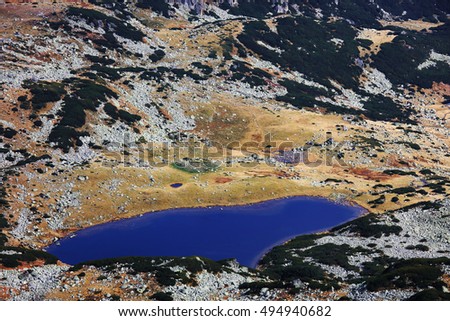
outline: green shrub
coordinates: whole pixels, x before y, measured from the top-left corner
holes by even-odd
[[[0,232],[0,247],[4,246],[6,244],[7,240],[8,240],[6,235]]]
[[[348,270],[355,270],[355,267],[349,264],[348,257],[354,254],[359,253],[366,253],[371,251],[358,247],[354,248],[346,244],[340,245],[335,244],[331,243],[327,243],[322,245],[314,246],[310,248],[303,251],[297,253],[297,255],[304,257],[311,257],[316,262],[328,265],[335,265],[340,266]]]
[[[167,292],[156,292],[158,293],[154,293],[151,297],[150,295],[150,299],[157,301],[173,301],[173,297],[170,295],[172,294],[171,292],[165,293]]]
[[[3,214],[0,214],[0,229],[9,227],[8,221],[6,219]]]
[[[402,194],[415,193],[416,191],[414,187],[401,187],[399,188],[393,189],[389,191],[389,193],[398,194]]]
[[[363,266],[361,273],[362,276],[372,276],[380,274],[388,267],[397,261],[396,259],[383,255],[382,255],[378,257],[374,257],[371,261],[365,262],[362,264]]]
[[[11,268],[15,267],[20,266],[21,262],[33,262],[37,260],[44,260],[44,264],[56,264],[58,260],[56,257],[46,252],[37,250],[33,250],[20,247],[0,247],[0,252],[7,251],[13,251],[18,253],[16,254],[0,254],[0,265]]]
[[[398,235],[402,230],[401,226],[380,224],[377,218],[374,214],[370,214],[352,221],[331,229],[332,232],[337,232],[348,231],[352,233],[355,233],[363,237],[380,237],[383,235],[388,236],[392,234]]]
[[[279,281],[273,282],[263,282],[260,281],[256,282],[246,282],[239,285],[239,289],[243,290],[247,290],[246,294],[252,295],[256,295],[260,294],[261,290],[264,288],[273,289],[280,288],[284,289],[288,286],[284,283]]]
[[[0,125],[0,136],[2,136],[9,139],[13,138],[17,133],[17,131],[13,129],[8,127],[6,128],[5,129],[1,123]]]
[[[105,103],[104,110],[109,116],[115,120],[119,119],[126,123],[131,124],[132,124],[137,121],[141,120],[141,116],[129,113],[129,112],[123,110],[119,110],[113,105],[109,103]]]
[[[304,263],[296,262],[294,265],[285,267],[281,266],[272,266],[265,269],[265,272],[271,276],[282,281],[292,281],[298,279],[307,282],[313,280],[322,280],[325,278],[325,274],[324,270],[320,267],[308,263]]]
[[[199,62],[193,62],[192,65],[193,66],[201,70],[204,74],[208,75],[212,73],[213,69],[209,66],[201,63]]]
[[[406,300],[410,301],[450,301],[450,295],[449,293],[445,293],[436,289],[432,288],[434,289],[427,289],[417,293]]]
[[[137,41],[141,41],[145,35],[140,31],[131,25],[116,18],[105,14],[99,11],[77,7],[70,7],[67,12],[67,15],[73,17],[79,17],[85,19],[88,23],[93,25],[100,26],[100,21],[102,26],[105,30],[107,34],[115,33],[122,37],[127,38],[131,40]]]
[[[118,80],[122,77],[119,72],[119,69],[116,69],[100,65],[101,64],[95,64],[91,66],[90,69],[94,71],[97,71],[97,74],[103,77],[114,81]]]
[[[115,63],[115,60],[113,59],[108,58],[104,57],[99,57],[86,54],[85,57],[92,62],[95,63],[103,65],[111,65]]]
[[[158,283],[164,286],[172,286],[176,284],[176,281],[179,276],[179,273],[171,271],[172,270],[166,269],[159,269],[161,270],[157,270],[155,275]]]
[[[396,103],[390,98],[380,95],[374,95],[370,96],[368,101],[364,103],[364,115],[374,120],[386,120],[403,122],[408,123],[415,123],[410,118],[413,112],[411,109],[407,109]]]
[[[137,7],[146,9],[150,9],[155,12],[161,14],[169,19],[170,15],[171,9],[169,5],[164,1],[156,0],[137,0],[136,5]]]
[[[405,145],[406,145],[415,150],[421,150],[421,149],[420,145],[416,143],[406,142],[401,142]]]
[[[408,176],[408,175],[417,177],[418,175],[414,172],[406,172],[401,170],[395,169],[393,170],[384,170],[383,173],[389,175],[395,175]]]
[[[153,61],[151,62],[156,62],[164,58],[165,56],[165,52],[162,50],[156,50],[149,58]]]
[[[70,149],[71,147],[75,148],[77,146],[81,146],[82,142],[79,137],[86,136],[90,135],[86,132],[77,132],[74,128],[66,126],[56,125],[52,130],[49,136],[49,141],[55,143],[57,147],[62,149],[66,154]]]
[[[360,146],[368,147],[373,148],[379,148],[383,147],[383,146],[382,142],[375,138],[369,137],[359,136],[354,137],[357,138]],[[376,188],[375,185],[374,188]]]
[[[32,95],[31,101],[33,109],[38,110],[43,108],[47,103],[51,102],[55,102],[60,100],[62,96],[66,94],[66,91],[63,84],[58,83],[54,82],[44,82],[46,81],[34,82],[28,81],[23,83],[23,87],[29,89]]]
[[[62,108],[59,114],[62,117],[58,124],[53,128],[49,136],[49,142],[55,143],[57,147],[63,149],[64,152],[68,152],[71,147],[79,146],[82,144],[80,137],[90,135],[86,132],[79,132],[74,128],[79,128],[85,125],[86,114],[86,110],[96,111],[99,104],[107,101],[108,97],[117,98],[117,94],[108,88],[98,84],[90,80],[76,79],[68,79],[64,81],[67,85],[72,87],[72,94],[65,97],[63,101]]]
[[[115,294],[111,294],[110,299],[112,301],[120,301],[121,299],[121,297],[119,295]]]
[[[423,175],[434,175],[434,172],[429,169],[423,169],[419,171],[421,172],[420,173]]]
[[[419,245],[409,245],[405,247],[405,249],[412,250],[426,251],[429,251],[429,247],[421,244],[417,244]]]
[[[381,195],[380,197],[374,200],[369,201],[368,204],[380,205],[385,203],[386,199],[385,195]]]
[[[373,189],[382,188],[393,188],[393,186],[389,184],[377,184],[373,186]]]
[[[402,260],[393,264],[382,272],[381,274],[373,276],[366,281],[366,286],[369,291],[378,291],[382,289],[401,288],[416,287],[425,288],[431,285],[441,277],[443,273],[439,266],[443,264],[449,265],[450,259],[446,258],[439,258],[437,259],[420,259]]]
[[[448,82],[448,66],[441,62],[439,62],[434,66],[420,70],[417,68],[419,64],[427,60],[431,51],[433,50],[442,54],[450,55],[450,48],[447,41],[450,29],[450,25],[447,21],[444,25],[430,29],[430,32],[420,32],[403,30],[392,42],[381,44],[381,50],[378,54],[373,56],[373,62],[372,66],[384,73],[395,84],[413,84],[423,88],[430,88],[434,82]]]

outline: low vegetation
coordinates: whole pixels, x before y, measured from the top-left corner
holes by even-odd
[[[59,101],[66,92],[63,84],[55,82],[44,82],[46,81],[34,82],[29,81],[24,83],[24,88],[29,89],[32,96],[31,100],[31,104],[34,110],[39,110],[45,107],[47,103]]]
[[[401,288],[413,287],[426,288],[437,283],[439,278],[443,275],[443,273],[439,266],[443,264],[450,265],[450,259],[446,258],[441,258],[439,259],[419,259],[403,260],[395,263],[378,275],[369,278],[366,282],[366,286],[369,291],[376,291],[384,289]]]
[[[379,220],[375,214],[369,214],[353,221],[339,226],[332,229],[331,232],[343,231],[347,231],[358,235],[362,237],[380,237],[383,235],[388,236],[392,234],[398,235],[402,230],[401,226],[381,224]]]
[[[81,131],[77,130],[85,125],[86,119],[86,112],[89,111],[95,112],[100,104],[107,101],[108,97],[117,98],[117,94],[103,85],[98,84],[90,80],[74,79],[69,79],[65,81],[66,85],[71,87],[72,93],[64,98],[62,105],[62,109],[58,115],[62,117],[59,122],[52,130],[49,136],[49,142],[53,143],[67,153],[71,147],[79,146],[82,144],[80,137],[90,135],[85,131]],[[124,118],[129,115],[123,114]]]
[[[0,247],[0,266],[7,268],[14,268],[19,266],[23,263],[32,263],[38,260],[42,260],[44,264],[56,264],[58,260],[56,257],[46,252],[37,250],[33,250],[19,247]]]
[[[94,266],[103,269],[107,271],[116,269],[118,267],[129,267],[135,272],[154,273],[156,280],[162,285],[168,286],[175,285],[178,281],[185,284],[195,284],[194,275],[205,270],[212,273],[219,273],[225,271],[230,271],[227,261],[216,262],[205,258],[191,257],[124,257],[83,262],[72,267],[72,270],[76,271],[80,269],[84,266]],[[178,266],[182,266],[186,271],[175,272],[171,269]],[[186,272],[192,273],[189,278]]]

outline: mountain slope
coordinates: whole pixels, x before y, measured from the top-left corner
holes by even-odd
[[[396,225],[386,211],[402,218],[401,227],[412,233],[401,208],[427,205],[431,215],[442,215],[444,226],[449,184],[449,137],[448,110],[450,59],[448,9],[445,1],[289,1],[288,7],[277,8],[267,1],[211,3],[142,1],[135,4],[122,1],[104,1],[94,4],[42,6],[0,6],[2,22],[0,73],[2,96],[0,102],[0,168],[2,172],[0,229],[0,242],[3,246],[0,264],[7,269],[20,267],[47,271],[57,294],[63,285],[58,278],[65,274],[71,284],[76,274],[44,254],[25,249],[40,249],[73,231],[96,224],[158,210],[190,206],[233,205],[295,195],[321,196],[340,201],[354,202],[375,213],[383,214],[383,223],[372,221],[361,224]],[[302,288],[312,295],[336,299],[345,294],[325,294],[338,283],[349,290],[350,270],[363,277],[361,292],[348,295],[355,300],[382,290],[384,279],[395,278],[402,260],[429,258],[433,261],[409,262],[415,271],[417,263],[437,275],[418,287],[423,290],[432,285],[442,298],[441,288],[448,278],[435,267],[448,240],[429,240],[429,251],[422,251],[414,234],[414,248],[406,249],[399,243],[394,251],[376,253],[368,236],[358,230],[358,222],[351,237],[355,249],[344,248],[349,264],[342,258],[325,262],[312,248],[325,246],[322,241],[315,240],[306,253],[296,242],[288,243],[303,259],[297,262],[280,248],[272,252],[297,264],[293,278],[279,269],[282,264],[269,255],[260,270],[247,275],[245,269],[229,262],[216,267],[220,282],[231,283],[236,275],[235,294],[244,296],[267,287],[274,289],[274,298],[306,298],[285,289]],[[385,299],[403,299],[415,294],[410,283],[398,296],[395,287]],[[151,278],[153,293],[171,285],[167,292],[194,284],[163,285]],[[380,257],[371,267],[351,261],[354,257]],[[0,286],[9,287],[17,281],[18,271],[12,271]],[[404,234],[387,233],[386,242],[408,241]],[[102,264],[82,268],[100,277]],[[329,240],[341,249],[341,230]],[[384,275],[380,266],[391,266],[396,273]],[[419,217],[411,225],[412,230],[423,223]],[[306,264],[308,256],[316,259],[312,267]],[[183,183],[180,189],[169,188],[172,183]],[[87,296],[85,286],[80,284],[80,295]],[[197,281],[209,280],[208,270]],[[442,230],[426,220],[431,229]],[[177,292],[176,298],[189,299]],[[363,283],[372,282],[369,290]]]

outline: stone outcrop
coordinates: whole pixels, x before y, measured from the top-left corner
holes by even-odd
[[[176,4],[184,6],[199,13],[201,13],[206,10],[209,6],[214,5],[219,5],[225,3],[232,7],[238,7],[240,2],[255,2],[255,0],[165,0],[170,4]],[[287,13],[289,9],[288,4],[289,6],[289,0],[266,0],[267,2],[271,2],[274,9],[274,12],[279,13]]]
[[[70,3],[86,3],[89,1],[87,0],[0,0],[0,5],[9,4],[23,4],[44,5],[64,3],[72,4]]]
[[[185,7],[198,13],[202,13],[210,7],[210,6],[223,4],[226,3],[231,7],[235,7],[239,6],[239,3],[244,1],[251,2],[255,2],[255,0],[160,0],[165,1],[170,4],[176,4]],[[0,5],[11,4],[24,5],[22,4],[42,5],[57,4],[61,3],[65,4],[80,3],[89,3],[89,0],[0,0]],[[289,10],[289,0],[266,0],[267,2],[271,2],[275,13],[287,13]],[[138,0],[129,0],[129,2],[136,1],[140,1]]]

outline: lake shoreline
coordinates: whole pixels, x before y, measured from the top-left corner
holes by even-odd
[[[294,198],[317,199],[327,200],[328,201],[336,204],[354,207],[359,207],[361,210],[361,214],[357,217],[361,217],[372,213],[369,209],[364,207],[355,201],[344,200],[346,201],[340,201],[322,196],[300,195],[294,196],[283,196],[260,201],[229,205],[216,205],[196,206],[176,207],[164,209],[159,209],[130,216],[117,218],[105,221],[101,223],[79,228],[70,228],[59,231],[62,235],[58,240],[45,245],[40,249],[45,251],[46,248],[55,243],[64,239],[69,238],[73,235],[82,230],[97,227],[108,224],[145,216],[146,215],[156,214],[167,211],[175,210],[198,209],[226,208],[239,207],[246,207],[260,204],[273,201],[293,199]],[[316,232],[311,234],[317,234]]]
[[[89,244],[100,244],[97,249],[86,249],[90,256],[92,251],[98,254],[94,257],[90,257],[86,260],[92,260],[109,257],[138,256],[178,256],[171,252],[170,247],[174,241],[164,239],[171,235],[177,235],[175,239],[184,246],[176,251],[188,250],[194,253],[180,256],[203,256],[215,260],[221,260],[214,255],[222,255],[221,248],[228,248],[240,237],[242,242],[250,242],[246,260],[253,260],[242,265],[256,267],[262,257],[273,248],[301,235],[317,234],[365,215],[369,213],[366,209],[354,203],[346,202],[338,202],[322,197],[300,196],[290,196],[242,205],[175,208],[142,214],[131,218],[121,219],[92,226],[73,232],[44,248],[44,250],[59,257],[61,261],[75,264],[85,260],[68,261],[67,256],[72,257],[82,254],[70,254],[80,248],[82,253],[82,246],[73,248],[69,253],[58,248],[86,240],[79,241],[76,236],[82,231],[82,239],[94,238]],[[146,234],[161,234],[156,239],[148,240],[148,244],[157,244],[156,248],[144,250]],[[144,227],[149,224],[156,224],[160,220],[169,220],[152,233],[153,226]],[[206,239],[208,243],[217,241],[217,247],[206,249],[202,247]],[[205,225],[198,217],[204,218],[209,216],[212,225]],[[190,248],[185,242],[192,240],[197,242],[195,246]],[[112,238],[117,238],[123,241],[114,240],[116,247],[109,245]],[[113,251],[125,251],[123,247],[127,248],[125,254],[118,254]],[[63,251],[66,258],[58,256],[58,251]],[[149,250],[154,251],[144,255],[138,253]],[[309,213],[313,217],[300,215],[297,213]],[[234,236],[228,240],[222,240],[224,232],[227,238]],[[220,233],[207,236],[214,230]],[[271,227],[276,227],[277,231],[273,233]],[[285,224],[278,225],[280,218]],[[200,252],[205,250],[209,255],[205,255]],[[169,252],[161,254],[167,247]],[[150,228],[150,230],[139,231],[143,228]],[[225,258],[232,257],[239,258],[228,254]],[[180,225],[184,227],[174,232]],[[103,249],[101,244],[109,244]],[[232,226],[241,223],[239,228]],[[108,251],[116,253],[111,256]],[[136,233],[136,235],[127,235],[131,233]],[[253,232],[256,238],[251,237]],[[219,221],[223,222],[215,226]],[[266,231],[263,237],[262,231]],[[109,241],[105,241],[106,236]]]

